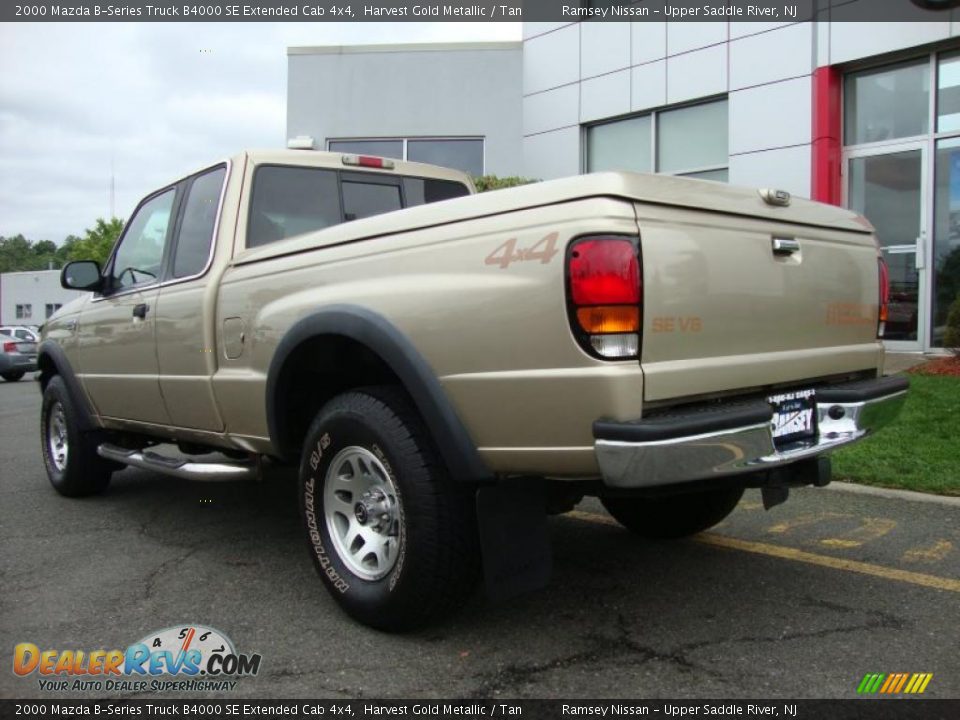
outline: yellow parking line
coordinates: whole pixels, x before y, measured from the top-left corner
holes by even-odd
[[[751,541],[710,533],[702,533],[690,539],[702,544],[786,559],[829,568],[859,573],[936,589],[960,593],[960,580],[902,570],[874,564],[816,554],[789,547]],[[612,517],[579,511],[573,511],[566,516],[577,520],[608,525],[620,526]]]

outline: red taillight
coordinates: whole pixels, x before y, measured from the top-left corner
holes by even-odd
[[[607,358],[635,357],[639,354],[640,307],[642,299],[640,261],[636,239],[612,236],[583,238],[573,243],[568,254],[568,272],[570,317],[574,332],[583,347],[594,354]]]
[[[17,346],[17,342],[3,342],[3,351],[6,353],[13,353],[18,352]]]
[[[884,337],[885,325],[888,318],[888,312],[890,293],[889,271],[886,263],[881,257],[878,262],[879,266],[879,300],[878,329],[877,334],[878,338]]]
[[[571,253],[569,267],[572,300],[575,305],[638,304],[640,297],[639,263],[634,243],[625,239],[603,238],[583,240],[575,244]]]

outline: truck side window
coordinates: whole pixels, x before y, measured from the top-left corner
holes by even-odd
[[[404,177],[403,179],[406,207],[410,207],[469,195],[469,190],[466,185],[458,182],[426,178]]]
[[[220,167],[195,178],[191,184],[178,234],[174,258],[173,273],[174,278],[183,278],[201,273],[207,265],[216,222],[220,196],[226,171],[226,167]]]
[[[111,268],[111,290],[114,292],[135,286],[155,283],[159,278],[175,192],[172,188],[144,202],[128,224],[115,254]]]
[[[323,169],[267,165],[256,168],[254,176],[250,211],[247,233],[247,247],[256,247],[297,235],[325,228],[341,222],[337,176],[336,171]]]
[[[349,221],[373,216],[401,209],[401,197],[399,184],[384,184],[373,182],[361,182],[344,180],[342,185],[345,220]]]

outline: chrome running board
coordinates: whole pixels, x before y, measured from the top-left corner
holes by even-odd
[[[165,456],[149,450],[132,450],[109,444],[101,444],[97,449],[98,455],[105,459],[130,466],[153,471],[185,479],[200,481],[222,481],[253,480],[259,476],[259,463],[247,461],[227,462],[199,462]]]

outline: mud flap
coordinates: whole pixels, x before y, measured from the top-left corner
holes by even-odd
[[[800,461],[768,472],[766,483],[761,486],[761,491],[764,508],[768,510],[787,501],[789,494],[789,488],[810,485],[818,487],[824,487],[830,483],[832,476],[832,467],[830,458],[826,456],[821,456]]]
[[[766,486],[761,488],[761,493],[763,505],[765,510],[769,510],[778,505],[785,503],[789,496],[789,488],[785,486]]]
[[[504,482],[479,489],[476,496],[477,517],[481,547],[486,593],[491,600],[500,601],[542,588],[549,582],[552,566],[552,553],[548,533],[543,483],[534,480],[522,480],[514,482]]]

